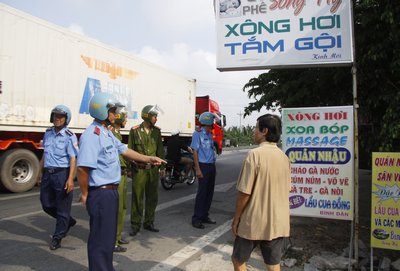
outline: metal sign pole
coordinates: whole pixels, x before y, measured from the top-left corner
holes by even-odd
[[[352,68],[353,82],[353,106],[354,114],[354,257],[356,261],[356,267],[358,267],[358,249],[359,227],[359,164],[358,131],[358,108],[359,106],[357,100],[357,70],[354,64]]]
[[[373,271],[373,249],[371,246],[370,251],[370,270]]]
[[[353,99],[354,121],[354,182],[354,242],[354,256],[356,268],[358,268],[358,255],[359,223],[359,145],[358,122],[358,112],[359,104],[358,106],[357,83],[357,77],[356,56],[355,43],[355,39],[354,8],[354,1],[351,1],[351,13],[353,25],[353,38],[353,58],[354,56],[353,65],[351,71],[352,72],[353,88]]]

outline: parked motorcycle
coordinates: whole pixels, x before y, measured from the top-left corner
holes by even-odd
[[[171,160],[167,160],[166,171],[165,176],[161,178],[161,182],[162,186],[165,190],[169,190],[173,188],[176,184],[182,183],[186,183],[188,185],[193,185],[196,180],[197,179],[195,171],[194,164],[193,165],[189,172],[187,176],[183,175],[185,174],[185,165],[179,164],[178,165]],[[183,157],[184,156],[192,158],[190,154],[183,153]]]

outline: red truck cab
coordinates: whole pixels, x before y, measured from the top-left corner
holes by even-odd
[[[221,114],[218,103],[212,99],[208,96],[200,96],[196,97],[196,111],[195,109],[196,117],[196,126],[200,126],[199,120],[199,116],[204,112],[210,112],[215,114],[220,118],[214,122],[212,133],[213,134],[214,146],[216,150],[217,154],[221,154],[223,145],[223,128],[226,124],[226,119],[225,115]]]

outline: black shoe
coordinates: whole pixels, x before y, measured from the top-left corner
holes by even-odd
[[[118,253],[122,253],[127,251],[127,248],[123,247],[119,245],[116,245],[114,248],[114,252]]]
[[[124,245],[129,244],[129,241],[125,239],[121,238],[122,239],[118,240],[118,244],[120,245]]]
[[[144,226],[144,229],[152,232],[159,232],[159,229],[155,228],[153,224],[148,224],[150,225]]]
[[[50,249],[51,250],[55,250],[61,247],[61,239],[53,238],[49,247]]]
[[[192,223],[192,226],[199,229],[203,229],[206,227],[200,222],[194,222],[196,223]]]
[[[139,230],[134,229],[133,228],[129,234],[131,236],[136,236]]]
[[[202,220],[202,223],[209,224],[216,224],[216,221],[211,219],[212,218],[207,217],[206,219]]]

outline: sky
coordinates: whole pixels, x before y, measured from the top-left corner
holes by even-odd
[[[197,96],[208,95],[219,103],[221,112],[227,116],[227,127],[243,125],[255,125],[256,118],[265,112],[255,112],[248,117],[239,116],[244,112],[244,108],[251,101],[242,90],[244,84],[264,71],[220,72],[216,70],[216,33],[213,0],[171,0],[165,1],[155,0],[15,0],[0,0],[0,2],[75,32],[128,52],[153,63],[160,65],[192,79],[197,79]]]

